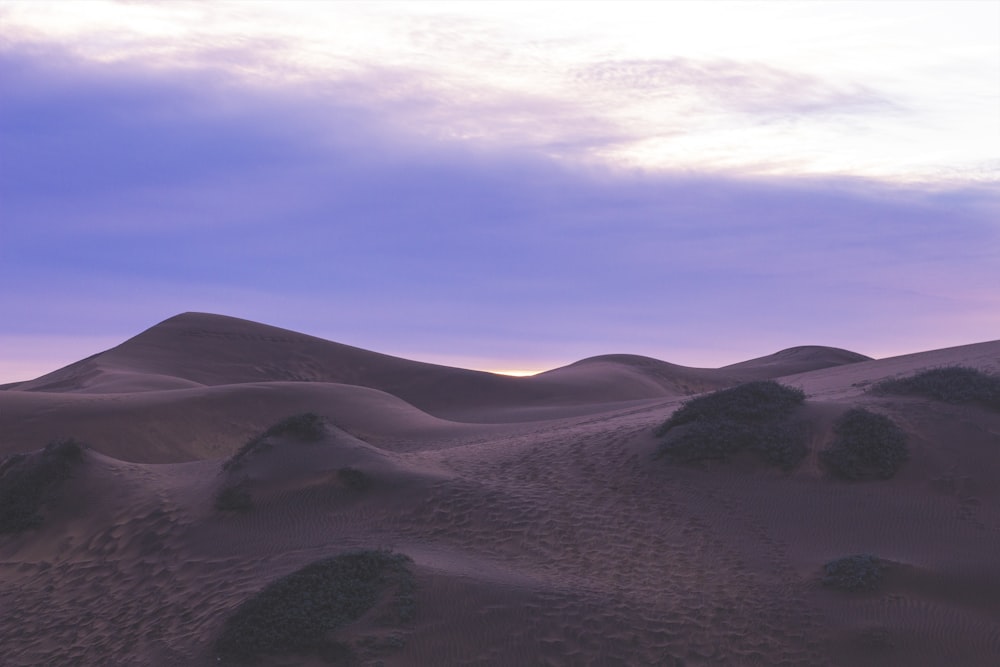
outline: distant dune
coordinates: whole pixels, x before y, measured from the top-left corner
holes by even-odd
[[[423,665],[995,665],[1000,644],[1000,414],[984,407],[867,392],[875,382],[936,367],[961,365],[1000,375],[1000,340],[879,360],[832,347],[798,347],[718,369],[689,368],[645,357],[619,354],[594,357],[532,377],[515,378],[400,359],[248,321],[189,312],[165,321],[112,349],[0,392],[0,454],[34,453],[55,439],[74,438],[90,445],[67,479],[44,485],[30,476],[38,456],[9,456],[0,466],[0,496],[8,489],[41,488],[38,526],[0,535],[0,640],[4,665],[218,665],[217,640],[233,610],[271,583],[312,562],[357,550],[390,548],[412,558],[414,615],[388,614],[389,597],[326,637],[346,664]],[[787,474],[744,459],[689,467],[653,459],[660,442],[652,431],[690,396],[763,378],[804,389],[808,400],[794,415],[810,446],[805,461]],[[818,456],[835,438],[834,423],[854,406],[889,417],[906,433],[910,458],[892,479],[850,483],[830,477]],[[824,563],[855,554],[873,554],[885,575],[874,591],[845,591],[823,586]],[[320,415],[322,428],[313,438],[266,430],[286,417],[303,413]],[[264,656],[260,665],[331,665],[310,652]],[[222,466],[243,447],[239,465]]]
[[[728,385],[742,379],[772,377],[870,359],[851,352],[821,347],[796,348],[719,370],[690,368],[634,355],[608,355],[591,358],[538,375],[520,378],[417,362],[381,354],[250,321],[203,313],[185,313],[164,321],[116,347],[30,381],[7,387],[14,390],[53,393],[118,394],[268,382],[321,382],[366,387],[389,393],[423,410],[437,414],[457,415],[466,410],[523,407],[533,411],[539,408],[681,396]]]
[[[801,346],[783,350],[774,354],[726,366],[722,370],[738,373],[741,377],[749,379],[762,379],[778,377],[871,360],[872,358],[861,354],[837,348],[818,346]]]

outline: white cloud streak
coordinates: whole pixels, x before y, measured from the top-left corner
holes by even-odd
[[[265,87],[300,85],[391,115],[416,135],[493,146],[529,148],[566,161],[595,160],[604,164],[751,174],[839,174],[908,181],[992,182],[1000,177],[996,160],[1000,136],[1000,42],[988,26],[1000,24],[1000,8],[993,3],[872,2],[573,3],[382,3],[114,3],[96,2],[9,3],[3,17],[11,39],[57,43],[101,61],[128,60],[174,68],[216,69]]]

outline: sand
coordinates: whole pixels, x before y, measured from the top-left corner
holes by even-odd
[[[694,369],[627,354],[598,357],[533,377],[513,378],[398,359],[235,318],[188,312],[158,325],[117,347],[32,381],[0,390],[0,454],[37,451],[53,438],[73,437],[91,444],[75,474],[54,495],[38,528],[0,538],[0,662],[4,665],[216,665],[212,645],[231,610],[268,583],[310,562],[357,548],[392,548],[414,559],[416,618],[391,629],[397,646],[365,655],[359,664],[423,665],[995,665],[1000,648],[1000,416],[983,408],[865,393],[873,381],[956,363],[1000,373],[1000,341],[877,360],[834,348],[802,347],[720,369]],[[651,431],[690,395],[761,377],[804,388],[812,452],[803,464],[788,474],[743,460],[690,468],[652,459],[659,443]],[[833,419],[853,405],[890,415],[909,435],[911,459],[891,481],[848,483],[831,479],[818,467],[816,454],[830,439]],[[309,411],[325,416],[329,427],[315,443],[280,437],[236,472],[222,473],[219,466],[250,438],[288,415]],[[873,553],[887,563],[884,585],[872,592],[841,592],[820,585],[824,562],[856,553]],[[212,506],[217,491],[237,480],[252,492],[254,509],[223,513]],[[389,632],[367,617],[341,632],[349,641]],[[374,483],[364,491],[348,488],[336,474],[344,466],[364,471]],[[323,664],[307,655],[262,660],[265,665]]]

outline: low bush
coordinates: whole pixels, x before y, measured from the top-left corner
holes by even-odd
[[[338,477],[343,484],[349,488],[359,491],[363,491],[368,489],[372,486],[373,482],[372,478],[365,472],[352,467],[339,468],[337,472]]]
[[[255,436],[249,440],[227,460],[222,465],[222,470],[225,472],[233,471],[241,468],[252,455],[269,449],[273,446],[260,436]]]
[[[754,422],[771,421],[788,415],[806,399],[802,390],[768,380],[750,382],[702,396],[687,401],[664,422],[656,431],[656,435],[663,435],[673,427],[696,421],[715,421]]]
[[[882,394],[913,395],[956,404],[978,404],[994,409],[1000,410],[1000,377],[989,375],[977,369],[959,366],[952,366],[927,370],[908,377],[885,380],[873,386],[871,392]]]
[[[787,471],[796,467],[807,455],[809,450],[806,444],[807,435],[804,426],[786,421],[777,422],[761,425],[752,431],[752,436],[746,441],[746,448],[754,454],[765,463]]]
[[[867,591],[874,590],[881,581],[883,573],[883,567],[879,559],[869,554],[860,554],[842,558],[826,563],[824,567],[823,585],[845,591]]]
[[[239,483],[223,487],[215,497],[214,505],[217,510],[224,511],[232,511],[245,512],[253,509],[253,499],[243,483]]]
[[[250,439],[226,461],[222,465],[222,471],[230,471],[240,469],[253,454],[268,450],[272,446],[267,440],[272,437],[289,436],[304,441],[313,441],[321,439],[327,430],[323,418],[313,413],[303,413],[288,417],[270,427],[260,434]]]
[[[240,605],[227,620],[215,644],[215,650],[220,662],[241,665],[255,662],[260,656],[287,654],[318,654],[329,660],[347,661],[352,653],[350,647],[328,637],[332,631],[358,619],[376,604],[385,589],[395,586],[396,618],[402,622],[412,617],[413,595],[413,576],[410,570],[411,560],[404,555],[382,550],[366,550],[351,552],[315,562],[274,582]]]
[[[310,441],[321,439],[326,432],[324,419],[315,413],[308,412],[288,417],[270,427],[264,432],[263,437],[286,436],[291,436],[299,440]]]
[[[820,460],[830,473],[837,477],[849,480],[888,479],[894,476],[909,457],[906,433],[887,417],[861,408],[854,408],[843,414],[834,424],[835,439],[829,448],[820,452]]]
[[[0,466],[0,533],[16,533],[38,525],[42,522],[41,509],[58,485],[71,476],[73,469],[83,461],[85,445],[72,439],[52,441],[41,451],[30,455],[16,454],[6,459]]]
[[[688,401],[655,431],[658,435],[667,436],[656,455],[678,463],[691,463],[712,460],[725,460],[742,451],[751,452],[766,463],[788,470],[798,465],[808,452],[803,430],[790,421],[790,415],[806,398],[801,390],[784,386],[772,381],[750,382]]]

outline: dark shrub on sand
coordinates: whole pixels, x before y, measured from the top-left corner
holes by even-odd
[[[393,588],[395,620],[402,622],[412,618],[414,608],[412,562],[407,556],[383,550],[366,550],[351,552],[315,562],[273,582],[240,605],[227,620],[215,644],[215,651],[221,663],[242,665],[255,662],[260,656],[288,654],[315,654],[337,662],[348,662],[353,654],[351,646],[330,639],[331,632],[358,619],[377,603],[384,591]]]
[[[656,455],[674,462],[689,463],[711,460],[725,460],[740,452],[749,451],[768,464],[787,469],[795,467],[807,454],[803,430],[790,420],[791,413],[804,402],[805,396],[801,390],[785,386],[773,381],[755,381],[689,400],[656,430],[657,435],[666,436]]]
[[[351,489],[358,491],[363,491],[368,489],[373,485],[373,480],[368,474],[361,470],[351,467],[345,467],[339,469],[337,473],[339,480],[346,486]]]
[[[702,396],[687,401],[664,422],[656,431],[656,435],[663,435],[673,427],[696,421],[720,421],[757,422],[768,421],[786,416],[805,400],[805,394],[800,389],[786,386],[770,380],[749,382]]]
[[[217,510],[224,511],[230,511],[245,512],[253,509],[253,499],[243,483],[238,483],[223,487],[215,497],[214,505]]]
[[[0,533],[15,533],[38,525],[42,522],[41,509],[58,486],[71,475],[74,468],[82,462],[86,445],[71,439],[50,442],[42,451],[30,455],[16,454],[6,459],[0,466]]]
[[[250,439],[226,461],[222,465],[223,472],[239,469],[249,457],[256,453],[270,449],[271,445],[267,439],[274,437],[289,436],[302,441],[315,441],[321,439],[326,431],[325,423],[322,417],[313,413],[304,413],[288,417],[270,427],[262,433]]]
[[[871,391],[875,393],[919,396],[955,404],[977,404],[1000,411],[1000,377],[989,375],[977,369],[957,366],[926,370],[909,377],[885,380],[872,387]]]
[[[883,568],[878,558],[868,554],[860,554],[842,558],[826,563],[824,567],[823,585],[845,591],[865,591],[874,590],[882,580]]]
[[[322,438],[325,433],[325,426],[323,418],[314,413],[308,412],[288,417],[270,427],[263,433],[263,437],[282,436],[290,436],[300,440],[309,441],[314,441]]]
[[[848,480],[888,479],[894,476],[908,458],[907,434],[887,417],[858,407],[843,414],[834,424],[835,439],[830,447],[820,453],[820,461],[833,476]]]

